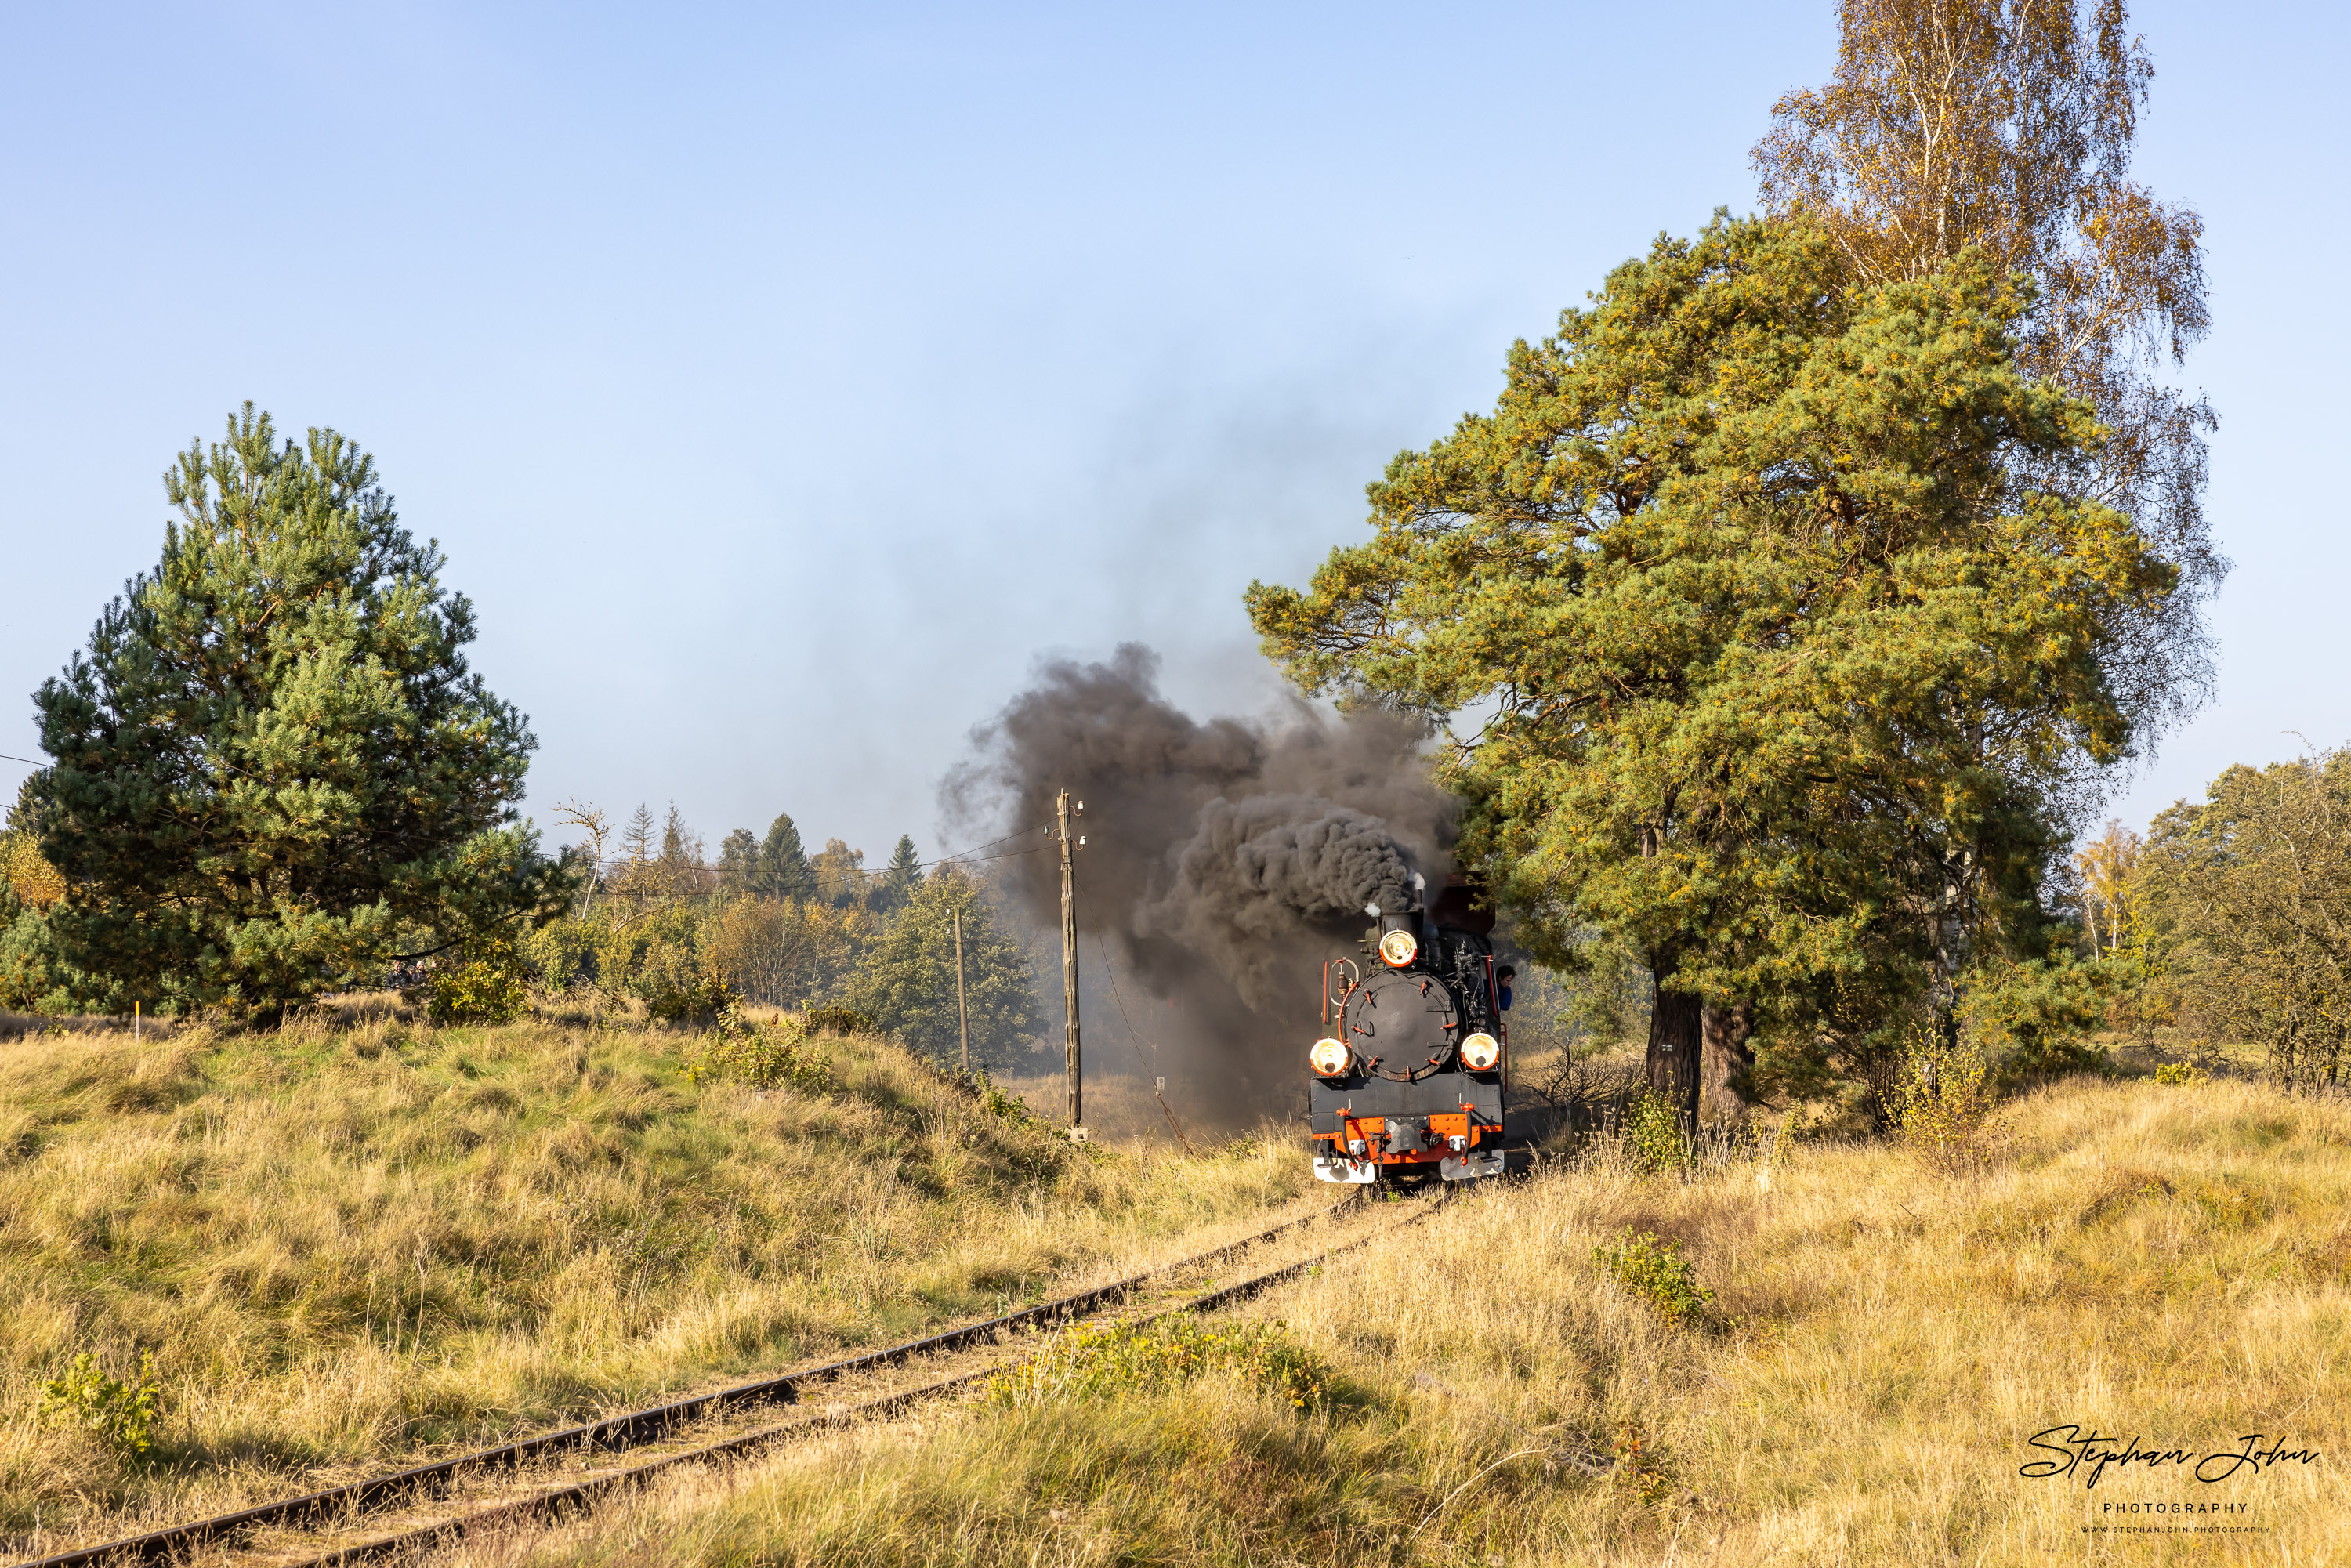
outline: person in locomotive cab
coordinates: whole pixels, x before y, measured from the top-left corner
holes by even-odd
[[[1497,1002],[1499,1011],[1509,1011],[1512,1004],[1512,988],[1515,977],[1515,967],[1509,965],[1504,965],[1496,969]]]
[[[1365,909],[1376,923],[1365,945],[1364,962],[1342,957],[1326,966],[1325,1034],[1309,1051],[1309,1133],[1321,1149],[1313,1164],[1318,1179],[1366,1185],[1383,1178],[1458,1181],[1501,1174],[1505,1074],[1501,1011],[1507,1005],[1509,969],[1497,970],[1489,935],[1495,921],[1491,910],[1477,908],[1466,880],[1458,876],[1425,908],[1416,899],[1404,910]]]

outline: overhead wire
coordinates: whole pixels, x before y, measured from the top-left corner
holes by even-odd
[[[938,858],[933,864],[937,864],[976,855],[981,851],[1011,841],[1033,832],[1050,831],[1053,824],[1037,824],[1010,832],[998,839]]]

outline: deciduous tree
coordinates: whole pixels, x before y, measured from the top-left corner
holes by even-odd
[[[956,1061],[959,1043],[953,920],[960,913],[967,1004],[975,1061],[991,1068],[1008,1064],[1027,1050],[1040,1025],[1041,1014],[1019,944],[999,931],[980,883],[960,868],[948,867],[925,880],[871,954],[851,991],[852,1005],[898,1040],[945,1063]]]
[[[2351,750],[2339,749],[2264,768],[2232,767],[2210,784],[2201,803],[2179,802],[2157,817],[2132,882],[2133,899],[2162,953],[2165,982],[2177,998],[2180,1024],[2192,1037],[2215,1044],[2245,1040],[2266,1047],[2273,1074],[2294,1086],[2339,1088],[2351,1075]]]
[[[721,842],[717,868],[719,892],[730,895],[747,895],[755,892],[758,867],[759,841],[748,830],[737,829],[730,831]]]
[[[2008,456],[2018,491],[2069,495],[2114,506],[2130,517],[2149,551],[2179,572],[2177,590],[2116,621],[2105,665],[2118,701],[2145,734],[2175,719],[2206,689],[2210,648],[2201,609],[2226,572],[2201,509],[2212,409],[2162,380],[2210,326],[2199,214],[2187,205],[2165,203],[2131,177],[2134,145],[2154,68],[2121,0],[2095,0],[2086,17],[2077,0],[1840,0],[1838,66],[1826,86],[1784,96],[1753,159],[1768,209],[1817,221],[1856,280],[1868,285],[1928,277],[1973,248],[1997,271],[2024,274],[2036,290],[2031,308],[2011,325],[2019,367],[2090,402],[2101,428],[2059,450],[2018,450]]]

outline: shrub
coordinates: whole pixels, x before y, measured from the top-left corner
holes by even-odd
[[[765,1091],[786,1086],[811,1096],[828,1093],[834,1086],[830,1061],[808,1040],[802,1026],[788,1023],[759,1028],[742,1034],[717,1036],[698,1057],[689,1061],[680,1071],[697,1085],[705,1077],[725,1076]]]
[[[1635,1293],[1643,1297],[1669,1320],[1685,1326],[1708,1328],[1725,1325],[1713,1305],[1716,1292],[1697,1283],[1693,1265],[1681,1255],[1677,1244],[1647,1232],[1627,1233],[1612,1244],[1596,1248],[1593,1256],[1603,1269]]]
[[[810,1033],[843,1036],[874,1033],[874,1022],[864,1014],[846,1006],[833,1005],[812,1009],[804,1014],[804,1023]]]
[[[2161,1084],[2189,1086],[2197,1085],[2208,1082],[2210,1074],[2204,1070],[2188,1062],[2176,1062],[2158,1067],[2153,1075],[2155,1082]]]
[[[93,1433],[109,1447],[128,1457],[143,1456],[150,1445],[151,1427],[157,1417],[161,1385],[154,1371],[152,1351],[142,1352],[136,1379],[127,1383],[105,1375],[88,1351],[75,1357],[63,1378],[41,1383],[40,1411],[43,1418],[55,1425],[78,1427]]]
[[[1331,1385],[1331,1373],[1320,1357],[1298,1343],[1283,1322],[1231,1322],[1210,1326],[1186,1313],[1151,1322],[1105,1325],[1078,1324],[1054,1336],[1039,1353],[987,1380],[985,1397],[993,1404],[1019,1406],[1062,1399],[1102,1398],[1130,1393],[1160,1394],[1213,1370],[1228,1370],[1301,1410],[1323,1399]]]
[[[969,1082],[982,1111],[998,1120],[1023,1126],[1033,1124],[1037,1119],[1034,1113],[1021,1100],[1007,1092],[995,1083],[983,1069],[974,1073]]]
[[[1674,1490],[1674,1465],[1672,1454],[1663,1444],[1649,1437],[1638,1421],[1629,1416],[1620,1422],[1613,1446],[1615,1480],[1628,1490],[1638,1505],[1652,1508],[1665,1501]]]
[[[521,961],[513,942],[503,935],[472,938],[459,948],[460,962],[434,969],[427,984],[428,1015],[435,1024],[502,1024],[521,1016],[528,1007],[528,994]]]
[[[1669,1101],[1651,1092],[1645,1092],[1623,1128],[1624,1144],[1635,1166],[1645,1175],[1657,1175],[1687,1166],[1689,1151],[1679,1116]]]
[[[731,984],[715,969],[705,969],[689,975],[674,977],[659,985],[647,987],[643,995],[649,1016],[660,1022],[709,1027],[739,1008],[739,998]]]
[[[1896,1136],[1931,1167],[1949,1174],[1980,1168],[1996,1155],[1999,1140],[1991,1120],[1995,1105],[1987,1060],[1981,1051],[1966,1043],[1951,1044],[1931,1033],[1917,1039],[1906,1051],[1890,1113]]]

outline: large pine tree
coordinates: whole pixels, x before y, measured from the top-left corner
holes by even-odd
[[[2116,667],[2179,578],[2125,514],[2094,501],[2012,488],[2022,465],[2061,461],[2096,436],[2090,407],[2020,373],[2012,334],[2028,299],[1973,254],[1924,278],[1856,287],[1817,226],[1726,220],[1616,269],[1591,308],[1565,311],[1555,338],[1512,348],[1501,401],[1424,451],[1401,454],[1372,490],[1374,538],[1334,550],[1307,591],[1255,584],[1249,603],[1268,651],[1309,690],[1334,686],[1421,712],[1479,716],[1440,756],[1442,772],[1468,797],[1463,851],[1520,912],[1538,952],[1557,959],[1595,928],[1640,955],[1656,980],[1649,1077],[1695,1115],[1702,1038],[1734,1054],[1751,1018],[1865,1030],[1978,956],[2033,951],[2040,869],[2060,839],[2068,782],[2123,755],[2133,731]]]
[[[469,672],[462,649],[476,634],[472,605],[439,583],[443,557],[401,527],[370,456],[331,429],[279,443],[270,418],[246,404],[220,444],[192,445],[164,477],[175,510],[157,568],[132,579],[99,618],[85,653],[36,694],[43,746],[56,762],[42,777],[43,852],[73,888],[47,922],[59,958],[150,999],[272,1011],[369,973],[393,957],[437,948],[559,908],[567,880],[514,811],[534,742],[523,716]]]

